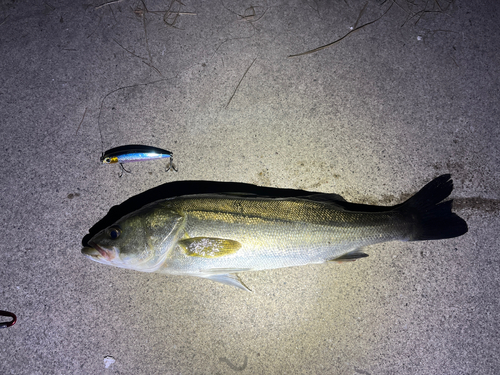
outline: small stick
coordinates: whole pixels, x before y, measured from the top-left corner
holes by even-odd
[[[82,118],[80,123],[79,123],[76,133],[77,135],[80,128],[81,124],[82,124],[86,114],[87,110],[87,109],[86,107]]]
[[[4,22],[0,23],[0,26],[4,24],[10,16],[11,15],[7,15],[3,21]]]
[[[173,8],[174,3],[178,2],[180,4],[179,9],[183,4],[179,1],[175,0],[171,1],[169,6],[167,10],[165,12],[163,16],[163,20],[165,24],[174,28],[178,27],[174,26],[176,21],[179,16],[179,12],[172,11],[172,6]],[[169,22],[169,19],[171,19],[171,22]],[[170,17],[173,15],[173,18]]]
[[[146,23],[145,17],[143,16],[142,18],[145,35],[146,47],[148,54],[150,62],[152,62],[152,56],[149,48],[148,37]]]
[[[86,37],[89,38],[97,31],[97,29],[100,25],[102,20],[102,16],[99,16],[99,21],[96,27],[93,32],[89,35]]]
[[[228,102],[225,107],[226,108],[228,107],[235,94],[239,87],[241,83],[245,76],[256,60],[258,58],[255,58],[250,65],[246,70],[236,87]]]
[[[163,75],[156,67],[149,63],[143,60],[141,61],[146,64],[148,66],[153,69],[162,77],[164,77]]]
[[[123,49],[132,55],[141,59],[145,59],[144,58],[139,56],[132,52],[127,49],[117,41],[113,37],[113,41],[117,44]]]
[[[449,55],[457,67],[459,67],[459,66],[454,57],[450,54],[451,55]]]
[[[44,2],[45,6],[49,8],[51,10],[49,11],[54,11],[55,9],[54,7],[50,5],[45,1]]]
[[[114,1],[110,1],[95,7],[94,9],[96,10],[104,7],[108,5],[114,4],[122,1],[124,0],[112,0]]]
[[[152,57],[149,47],[148,36],[146,24],[146,20],[144,14],[144,12],[141,16],[143,22],[143,26],[145,35],[146,48],[148,53],[149,59],[149,61],[151,65],[153,64]],[[145,12],[148,13],[149,11],[147,8],[145,3],[144,0],[141,0],[142,3],[144,7]]]
[[[352,29],[356,29],[357,26],[360,19],[361,19],[362,15],[364,12],[367,6],[368,2],[369,1],[367,1],[361,10],[355,23],[353,27],[352,28]]]
[[[296,57],[305,55],[313,53],[329,47],[339,42],[348,36],[352,33],[361,29],[376,22],[382,18],[391,8],[394,3],[394,1],[385,12],[378,18],[374,20],[355,28],[351,30],[346,34],[340,38],[330,43],[302,53],[291,55],[288,56],[288,58]]]
[[[113,7],[109,7],[109,9],[111,12],[116,23],[117,22],[118,22],[116,18],[115,14],[113,10]]]

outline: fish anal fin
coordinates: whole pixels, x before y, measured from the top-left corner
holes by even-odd
[[[331,259],[328,260],[330,261],[334,261],[339,263],[353,261],[363,258],[368,257],[368,254],[364,253],[363,252],[359,250],[355,250],[345,254],[339,257]]]
[[[234,240],[208,237],[195,237],[193,238],[188,238],[180,240],[178,244],[183,248],[186,255],[190,256],[208,258],[213,258],[220,257],[236,253],[242,246],[240,242]]]
[[[213,281],[227,285],[236,287],[243,290],[250,292],[252,292],[240,279],[237,275],[231,274],[216,274],[214,275],[206,276],[202,276],[202,277]]]

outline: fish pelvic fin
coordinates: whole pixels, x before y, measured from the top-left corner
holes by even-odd
[[[334,261],[340,263],[354,261],[363,258],[368,257],[368,254],[361,252],[363,251],[357,250],[355,250],[336,258],[328,259],[328,261]]]
[[[227,285],[236,287],[245,291],[252,292],[240,279],[237,275],[231,274],[214,274],[216,275],[205,276],[201,276],[201,277],[220,283]]]
[[[445,174],[434,179],[426,185],[412,197],[398,207],[398,209],[404,216],[412,219],[413,227],[408,241],[435,240],[451,238],[460,236],[466,233],[468,229],[467,223],[457,215],[451,211],[452,207],[452,200],[441,202],[450,195],[453,189],[453,183],[450,174]]]

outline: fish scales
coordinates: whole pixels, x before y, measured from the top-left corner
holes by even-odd
[[[190,237],[218,237],[236,239],[244,245],[233,258],[257,257],[265,253],[270,256],[297,258],[285,260],[294,264],[312,260],[319,261],[336,255],[338,251],[344,251],[346,246],[351,249],[379,242],[403,238],[409,230],[409,224],[397,219],[398,213],[364,213],[346,212],[330,207],[325,204],[303,200],[268,200],[217,198],[186,198],[167,203],[166,207],[184,215],[186,235]],[[304,253],[304,243],[311,247],[310,252]],[[229,261],[225,258],[224,263]]]

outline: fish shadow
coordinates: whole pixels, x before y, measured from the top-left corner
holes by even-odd
[[[153,188],[132,197],[120,204],[112,207],[107,214],[90,229],[88,234],[83,237],[82,242],[82,246],[88,246],[88,241],[100,231],[112,225],[118,220],[124,216],[137,210],[150,203],[161,200],[185,195],[202,194],[223,194],[245,195],[263,198],[275,198],[306,197],[313,200],[335,204],[340,209],[351,211],[366,212],[378,212],[390,210],[397,206],[374,206],[347,202],[343,197],[337,194],[312,192],[298,189],[289,189],[265,187],[245,183],[231,182],[203,181],[189,181],[178,181],[166,183]]]
[[[105,216],[90,229],[88,234],[83,237],[82,242],[82,246],[88,246],[88,242],[95,234],[113,224],[122,217],[139,209],[148,204],[156,201],[185,195],[222,193],[231,194],[249,194],[261,197],[281,198],[307,196],[315,193],[302,190],[265,187],[245,183],[229,182],[205,181],[195,181],[178,181],[166,183],[153,188],[132,197],[120,204],[112,207]],[[338,199],[343,199],[339,195]]]

